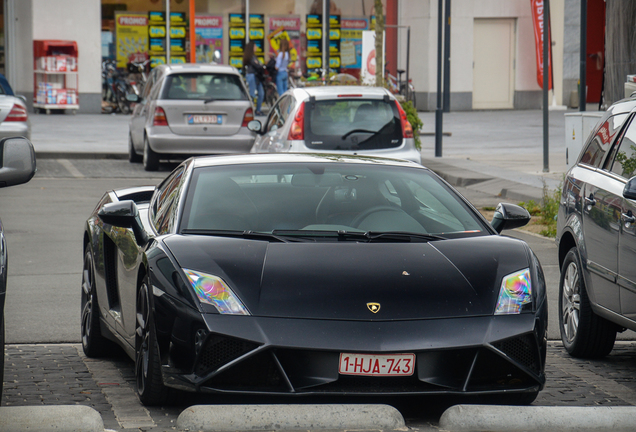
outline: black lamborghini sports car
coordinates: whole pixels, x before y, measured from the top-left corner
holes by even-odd
[[[530,219],[524,208],[500,203],[490,224],[464,198],[428,169],[411,162],[377,158],[336,155],[265,154],[192,158],[180,164],[158,187],[137,187],[106,192],[85,225],[81,331],[83,348],[88,357],[103,355],[114,340],[136,361],[138,395],[144,404],[163,403],[168,387],[200,392],[305,395],[504,395],[509,403],[531,403],[545,383],[547,311],[545,282],[539,261],[525,242],[498,235],[501,230],[522,226]]]

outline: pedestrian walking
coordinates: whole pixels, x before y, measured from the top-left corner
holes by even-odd
[[[255,54],[254,45],[255,47],[254,41],[250,41],[246,44],[243,58],[243,62],[250,95],[253,102],[257,92],[256,110],[255,115],[260,116],[264,115],[261,110],[264,97],[264,91],[262,83],[263,81],[263,66]]]
[[[288,90],[288,66],[290,59],[290,45],[288,39],[282,39],[281,42],[279,51],[276,58],[276,68],[277,72],[276,79],[276,84],[279,96]]]

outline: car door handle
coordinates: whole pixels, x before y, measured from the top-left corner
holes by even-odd
[[[621,214],[621,218],[625,223],[632,224],[636,222],[636,217],[631,212]]]
[[[595,205],[596,204],[596,200],[593,198],[593,194],[592,196],[591,194],[589,198],[587,197],[584,198],[586,206],[590,206],[590,207]]]

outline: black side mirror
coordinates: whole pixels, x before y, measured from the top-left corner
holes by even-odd
[[[498,233],[506,229],[514,229],[525,225],[530,221],[531,216],[527,210],[517,205],[506,203],[499,203],[495,211],[491,224]]]
[[[98,215],[99,219],[106,224],[119,227],[132,229],[138,245],[143,246],[148,242],[148,238],[143,228],[137,207],[134,201],[130,200],[125,200],[118,202],[110,203],[105,205],[99,210]]]
[[[5,187],[22,184],[28,182],[34,175],[36,171],[36,161],[35,152],[32,144],[28,139],[21,137],[16,137],[12,138],[7,138],[0,140],[0,187]]]
[[[623,190],[623,197],[628,199],[635,200],[636,200],[636,176],[629,179]]]
[[[247,126],[248,130],[253,131],[251,132],[259,133],[259,135],[262,131],[262,125],[260,121],[258,120],[253,120],[249,122]]]

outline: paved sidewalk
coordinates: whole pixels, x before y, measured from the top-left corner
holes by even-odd
[[[550,139],[549,152],[550,172],[543,173],[543,159],[542,112],[538,110],[498,111],[476,111],[444,114],[444,131],[451,134],[443,137],[442,158],[435,158],[434,113],[422,112],[420,116],[424,122],[422,141],[423,164],[431,168],[455,186],[465,186],[469,189],[498,196],[510,200],[522,201],[532,199],[540,202],[545,184],[550,190],[558,187],[566,170],[565,161],[565,111],[550,112]],[[128,126],[129,116],[108,114],[87,115],[41,114],[31,116],[32,128],[32,140],[39,158],[126,158],[128,150]]]

